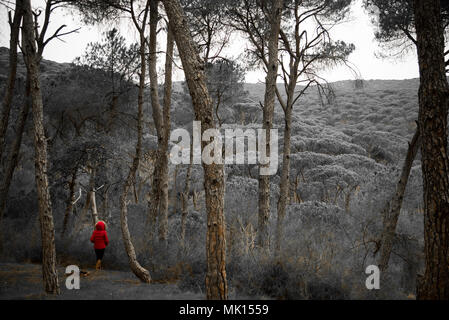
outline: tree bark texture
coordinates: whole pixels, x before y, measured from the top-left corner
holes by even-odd
[[[266,155],[270,154],[270,129],[272,128],[275,98],[277,73],[278,69],[278,47],[283,0],[273,0],[272,13],[270,21],[270,35],[268,45],[268,63],[265,87],[265,91],[263,111],[263,127],[266,131]],[[260,175],[260,168],[259,170],[259,179],[258,218],[258,235],[257,242],[260,247],[265,248],[269,247],[268,230],[268,221],[270,213],[270,175]]]
[[[204,186],[206,198],[207,224],[206,249],[207,262],[206,285],[206,299],[227,299],[226,262],[225,222],[223,209],[224,205],[224,187],[223,164],[207,164],[203,162],[204,174]],[[177,46],[185,73],[186,80],[192,100],[196,120],[201,121],[201,135],[205,130],[215,128],[215,122],[213,116],[213,105],[206,84],[204,69],[204,64],[196,50],[194,43],[187,25],[187,19],[178,0],[164,0],[163,2]],[[205,147],[207,143],[203,141],[201,146]]]
[[[449,98],[449,87],[445,73],[444,48],[444,35],[441,16],[441,4],[439,0],[415,0],[414,4],[415,16],[415,27],[417,35],[417,48],[420,76],[419,99],[419,111],[418,120],[421,137],[422,171],[424,190],[424,237],[425,271],[424,275],[418,279],[417,292],[417,299],[449,299],[449,183],[448,179],[449,167],[447,148],[447,118]]]
[[[39,212],[42,246],[42,262],[44,286],[47,293],[56,294],[60,294],[56,264],[55,241],[54,227],[47,172],[47,141],[45,135],[44,126],[43,107],[39,76],[39,69],[38,65],[39,57],[36,50],[35,28],[30,0],[23,0],[23,20],[22,37],[23,43],[22,47],[27,68],[27,72],[30,83],[30,89],[32,104],[32,109],[34,128],[35,162],[35,173]]]

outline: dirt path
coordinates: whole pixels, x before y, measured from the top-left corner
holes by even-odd
[[[117,299],[121,300],[132,299],[153,300],[204,299],[204,295],[188,292],[182,292],[176,284],[143,284],[130,272],[102,270],[98,271],[91,269],[87,269],[89,275],[85,277],[80,277],[80,290],[68,290],[65,285],[66,278],[64,266],[58,268],[59,279],[61,290],[61,295],[57,296],[49,296],[43,292],[42,276],[41,265],[35,264],[0,263],[0,300],[5,299],[63,299],[80,300],[103,299]]]

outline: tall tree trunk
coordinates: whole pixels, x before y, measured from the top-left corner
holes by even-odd
[[[420,146],[420,139],[419,130],[418,127],[409,145],[406,157],[404,161],[400,178],[397,184],[395,193],[391,199],[387,203],[382,213],[383,219],[383,229],[381,237],[380,259],[378,264],[381,271],[385,271],[387,269],[392,249],[395,232],[402,205],[404,195],[406,188],[412,165]]]
[[[22,6],[22,0],[15,0],[15,10],[13,18],[11,22],[11,16],[9,16],[10,29],[11,33],[10,38],[9,63],[8,77],[6,87],[6,92],[3,98],[3,107],[1,116],[0,121],[0,160],[2,157],[4,148],[6,132],[7,130],[12,101],[14,94],[14,90],[16,78],[17,64],[17,50],[19,38],[20,25],[21,23],[23,13]]]
[[[270,35],[268,45],[268,54],[269,56],[265,88],[264,104],[263,109],[263,127],[266,131],[266,154],[270,155],[270,131],[272,127],[275,99],[276,82],[278,67],[278,43],[283,0],[272,0],[272,12],[270,24]],[[270,213],[270,175],[260,175],[260,168],[259,173],[258,225],[258,235],[257,242],[260,247],[264,248],[268,248],[268,221]],[[261,166],[269,166],[269,164]]]
[[[159,240],[164,243],[166,239],[168,213],[165,209],[166,206],[168,210],[168,199],[165,206],[166,197],[163,191],[164,178],[166,175],[168,180],[168,157],[164,153],[163,147],[165,134],[165,125],[164,116],[161,110],[158,91],[157,58],[157,35],[158,13],[158,5],[159,1],[153,0],[150,3],[150,24],[149,47],[149,58],[148,62],[149,66],[150,89],[150,93],[152,109],[152,115],[158,138],[158,149],[156,155],[156,161],[154,169],[153,180],[149,206],[149,220],[154,222],[151,227],[154,231],[155,227],[156,218],[159,226]],[[153,232],[150,232],[150,239],[152,240],[154,236]],[[161,210],[161,203],[164,208],[164,210]]]
[[[136,145],[136,149],[131,168],[130,169],[126,180],[124,184],[122,193],[120,197],[120,205],[121,213],[120,217],[122,234],[124,244],[131,270],[142,282],[150,283],[151,279],[149,271],[142,267],[137,260],[137,256],[134,248],[129,230],[127,216],[127,199],[128,193],[134,181],[137,172],[142,151],[142,133],[143,111],[146,66],[145,63],[145,47],[144,26],[140,31],[140,54],[141,64],[139,82],[138,105],[137,141]],[[147,12],[146,9],[143,26],[145,24]]]
[[[226,262],[225,222],[223,209],[224,205],[224,177],[222,164],[207,164],[203,163],[204,173],[204,186],[206,197],[207,225],[206,250],[207,258],[207,270],[205,282],[207,299],[227,299]],[[205,130],[215,128],[212,102],[207,88],[204,70],[204,65],[199,56],[187,25],[187,19],[178,0],[165,0],[163,1],[180,56],[192,101],[196,119],[201,122],[201,135]],[[206,147],[206,142],[202,141],[202,147]]]
[[[65,233],[67,228],[69,218],[72,213],[73,209],[73,203],[75,200],[75,189],[77,174],[77,169],[74,169],[73,173],[72,174],[71,179],[69,183],[69,197],[68,197],[66,205],[66,209],[64,215],[63,225],[61,233],[62,237]]]
[[[56,258],[54,236],[54,227],[51,201],[48,182],[47,169],[47,141],[45,136],[42,98],[40,86],[38,62],[38,56],[36,50],[33,15],[30,0],[24,0],[23,5],[24,9],[22,35],[23,43],[22,47],[27,68],[28,76],[30,82],[34,128],[35,162],[35,171],[41,233],[42,243],[42,262],[44,286],[47,293],[58,294],[60,292],[56,267]]]
[[[181,195],[182,205],[181,225],[180,246],[180,250],[183,251],[185,247],[186,219],[187,221],[188,209],[188,202],[190,190],[190,185],[191,175],[193,160],[193,145],[191,142],[190,149],[190,163],[189,163],[186,175],[184,189]]]
[[[280,193],[277,206],[276,242],[275,247],[275,257],[280,258],[281,247],[283,238],[283,229],[286,207],[289,200],[290,186],[290,166],[291,144],[291,131],[293,107],[295,100],[295,90],[298,80],[299,66],[300,58],[290,55],[290,71],[288,81],[284,80],[287,87],[287,103],[283,102],[282,98],[278,95],[278,99],[283,109],[285,117],[283,151],[283,157],[280,184]],[[296,52],[299,53],[299,45],[300,37],[298,34],[298,30],[295,30],[296,44]],[[279,93],[276,89],[275,93]]]
[[[281,246],[283,236],[283,224],[285,216],[286,207],[289,199],[290,179],[289,177],[290,173],[290,165],[291,143],[291,133],[292,105],[288,104],[285,113],[284,143],[283,148],[283,158],[281,175],[280,184],[280,193],[277,206],[277,213],[276,236],[275,253],[278,258],[280,254]]]
[[[168,229],[168,171],[169,151],[168,149],[169,145],[170,123],[170,113],[172,89],[172,67],[173,61],[172,61],[174,45],[174,39],[170,27],[168,27],[167,34],[167,44],[166,51],[165,72],[164,96],[163,117],[163,136],[161,148],[161,165],[160,178],[159,180],[161,197],[160,195],[159,230],[159,240],[166,244]]]
[[[164,126],[163,115],[161,109],[158,90],[157,57],[157,29],[159,13],[158,12],[158,0],[151,0],[150,4],[149,41],[149,50],[148,69],[150,81],[150,93],[152,108],[152,114],[157,134],[158,142],[159,147],[162,143],[164,132]]]
[[[15,169],[17,167],[21,144],[22,139],[31,104],[30,89],[29,81],[27,80],[25,96],[25,100],[19,117],[16,131],[17,133],[7,160],[6,166],[7,166],[0,189],[0,226],[1,226],[6,206],[9,190]],[[0,253],[3,248],[1,229],[0,230]]]
[[[424,192],[424,236],[425,270],[424,276],[418,279],[417,299],[449,299],[449,167],[447,148],[447,119],[449,99],[449,87],[445,73],[444,48],[444,34],[441,17],[441,5],[439,0],[415,0],[414,4],[415,16],[415,27],[417,35],[417,47],[420,76],[419,101],[419,114],[418,119],[421,138],[422,169]]]

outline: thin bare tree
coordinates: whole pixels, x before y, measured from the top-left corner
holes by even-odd
[[[24,54],[24,59],[26,64],[28,77],[30,82],[30,90],[31,96],[34,127],[35,165],[36,186],[38,195],[38,201],[40,224],[42,243],[42,266],[45,292],[59,295],[60,291],[56,266],[56,257],[54,237],[54,227],[51,201],[48,182],[47,169],[47,142],[44,127],[42,97],[39,76],[39,60],[41,55],[38,51],[36,43],[36,30],[30,0],[23,0],[23,7],[22,49]]]
[[[157,39],[159,15],[158,5],[159,1],[153,0],[150,6],[150,18],[149,53],[149,63],[150,93],[152,109],[152,115],[158,139],[158,146],[155,166],[153,176],[152,188],[148,203],[149,219],[152,223],[151,230],[155,230],[156,218],[158,223],[158,231],[159,241],[166,245],[168,226],[168,148],[170,129],[170,115],[172,84],[172,76],[173,54],[174,40],[169,27],[167,29],[167,41],[165,67],[164,97],[162,111],[160,104],[158,90],[157,55]],[[154,231],[152,231],[149,236],[152,240]]]
[[[395,192],[391,199],[387,202],[382,212],[383,228],[380,240],[380,255],[378,264],[381,271],[387,270],[389,261],[393,246],[393,242],[400,213],[405,192],[412,165],[420,146],[420,138],[419,129],[417,129],[409,145],[406,157],[404,161],[400,177],[398,183],[397,183]]]
[[[134,24],[139,33],[140,47],[139,51],[140,57],[139,91],[138,94],[138,105],[137,138],[135,154],[127,177],[123,186],[123,190],[120,197],[121,221],[122,236],[131,270],[143,282],[150,283],[151,279],[149,271],[142,267],[138,261],[129,230],[127,216],[127,208],[128,204],[127,197],[130,189],[135,182],[137,172],[142,152],[143,118],[143,111],[146,65],[146,45],[145,32],[150,5],[151,0],[147,0],[145,6],[140,14],[136,14],[133,1],[131,1],[129,10]],[[140,16],[142,16],[142,20],[138,21]]]
[[[10,27],[10,42],[8,76],[6,87],[6,91],[3,98],[1,118],[0,119],[0,159],[2,158],[9,119],[13,96],[14,96],[14,89],[16,80],[17,62],[17,51],[19,39],[19,35],[23,12],[22,8],[23,4],[21,0],[16,0],[15,5],[14,13],[13,17],[11,11],[8,12],[8,20]]]

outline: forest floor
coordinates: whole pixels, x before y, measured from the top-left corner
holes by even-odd
[[[142,283],[134,276],[132,272],[86,269],[81,270],[90,273],[86,276],[80,276],[80,290],[67,290],[65,283],[66,279],[65,270],[63,266],[58,267],[58,272],[61,294],[57,296],[47,295],[43,290],[42,273],[41,264],[0,263],[0,300],[13,299],[51,299],[84,300],[92,300],[115,299],[119,300],[134,299],[151,300],[204,299],[204,295],[199,293],[186,292],[182,292],[179,288],[176,283],[158,283],[146,284]]]

